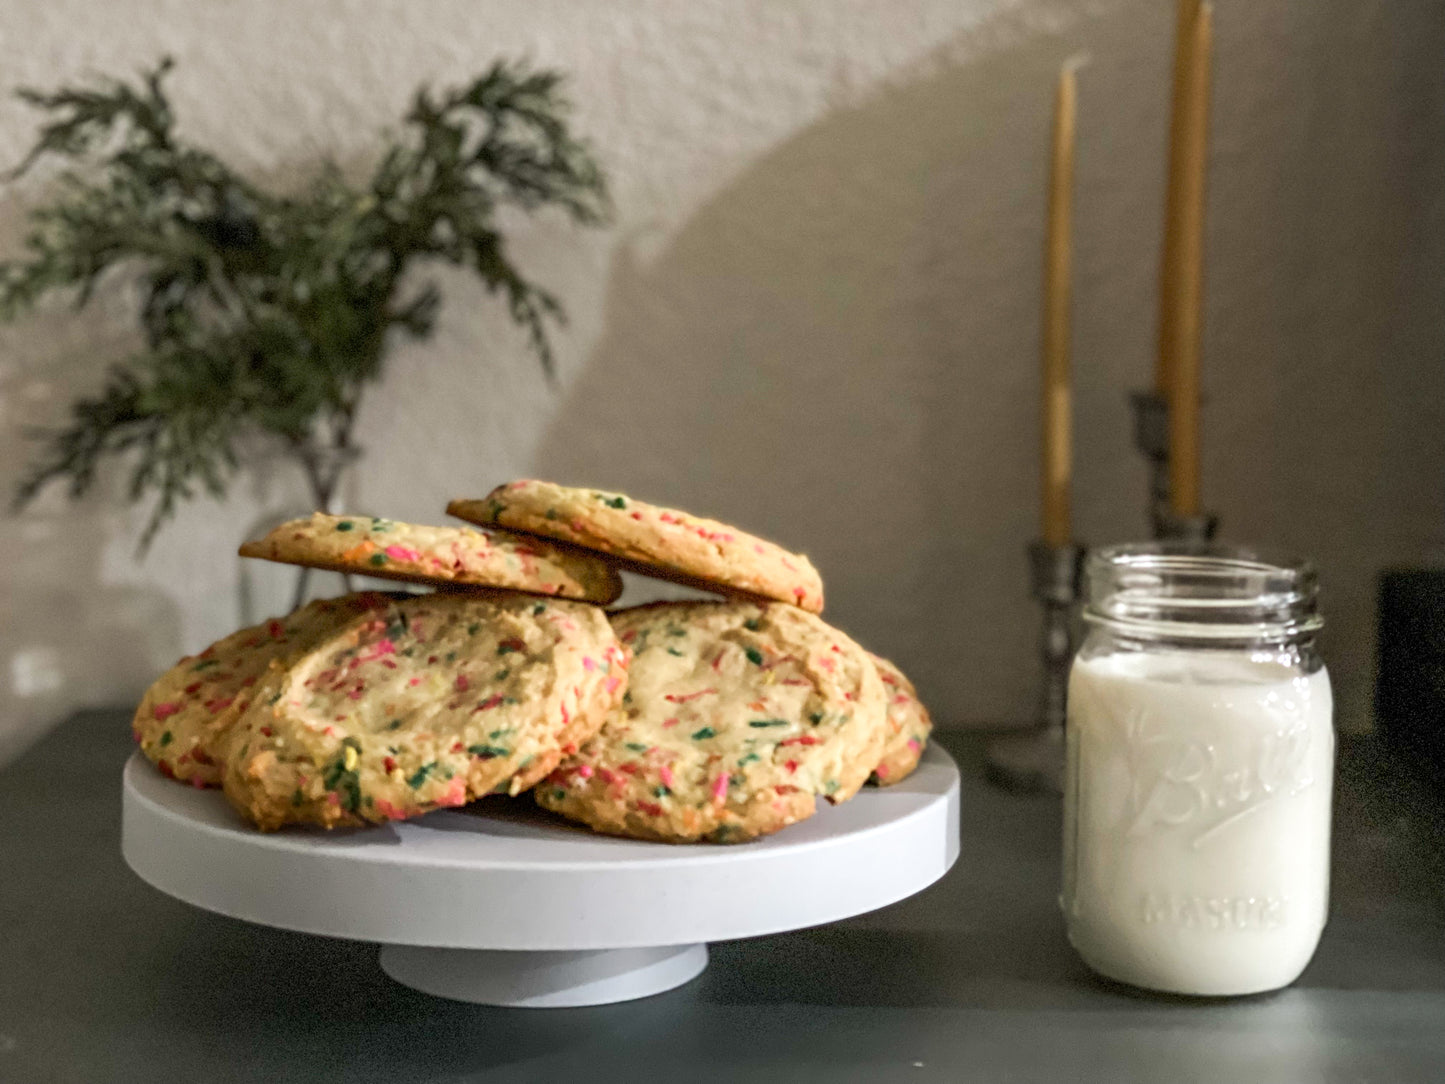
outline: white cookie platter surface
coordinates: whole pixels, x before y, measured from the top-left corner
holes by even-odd
[[[668,845],[600,836],[538,810],[529,799],[489,798],[473,806],[379,827],[327,832],[297,828],[262,834],[244,823],[216,790],[197,790],[165,779],[137,752],[124,769],[122,843],[125,860],[141,878],[167,894],[207,910],[265,925],[383,944],[382,965],[395,979],[440,995],[493,1004],[544,1005],[598,1004],[656,992],[692,978],[707,963],[704,943],[800,929],[871,911],[914,894],[944,875],[958,855],[959,774],[949,755],[931,746],[914,774],[890,788],[866,788],[853,799],[767,838],[739,845]]]

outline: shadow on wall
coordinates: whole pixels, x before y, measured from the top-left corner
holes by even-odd
[[[1018,721],[1031,703],[1035,634],[1021,548],[1033,529],[1035,355],[1041,219],[1037,214],[1049,90],[1062,45],[1043,36],[831,115],[758,162],[697,213],[646,267],[624,243],[612,271],[604,337],[573,386],[536,464],[540,474],[625,489],[731,521],[809,553],[826,578],[829,619],[911,671],[941,719]]]
[[[1076,527],[1095,543],[1142,536],[1144,474],[1130,447],[1125,392],[1150,380],[1171,6],[1128,3],[1059,37],[1035,35],[837,111],[748,167],[645,262],[625,243],[613,265],[603,336],[540,448],[538,474],[625,490],[723,518],[809,553],[827,580],[830,619],[910,671],[941,723],[1023,722],[1035,705],[1037,612],[1028,595],[1023,546],[1036,532],[1037,324],[1046,147],[1052,88],[1061,59],[1081,47],[1096,56],[1082,83],[1076,318]],[[1229,4],[1234,23],[1221,48],[1214,171],[1235,174],[1230,204],[1211,207],[1206,387],[1218,380],[1206,419],[1205,497],[1224,514],[1226,536],[1300,549],[1321,559],[1335,619],[1329,656],[1346,710],[1367,703],[1373,638],[1369,606],[1374,570],[1394,552],[1420,545],[1440,515],[1438,448],[1429,480],[1407,472],[1401,441],[1375,440],[1386,420],[1428,433],[1440,417],[1438,378],[1421,388],[1420,355],[1441,346],[1438,318],[1407,314],[1425,334],[1411,354],[1387,353],[1387,288],[1296,290],[1323,263],[1337,276],[1370,275],[1347,214],[1281,237],[1260,224],[1298,219],[1304,192],[1343,206],[1371,197],[1380,259],[1436,283],[1421,252],[1439,251],[1438,222],[1424,245],[1410,239],[1411,205],[1378,207],[1380,161],[1343,161],[1321,171],[1330,141],[1291,136],[1316,82],[1326,80],[1353,33],[1380,33],[1378,11],[1310,35],[1323,13],[1291,4],[1263,15]],[[1274,96],[1267,65],[1281,48],[1300,50],[1293,96]],[[1337,511],[1373,485],[1375,522],[1341,523]],[[1355,373],[1376,371],[1378,388],[1352,413]],[[1356,108],[1351,125],[1396,107],[1388,97]],[[1394,47],[1405,52],[1418,28],[1392,26]],[[1415,174],[1439,176],[1440,158],[1416,156]],[[1298,473],[1293,482],[1256,465],[1274,462]],[[1232,349],[1226,364],[1209,351],[1212,340]],[[1244,70],[1254,82],[1242,89],[1229,78]],[[1368,725],[1361,708],[1344,725]],[[1356,332],[1335,342],[1342,320]]]
[[[180,614],[174,602],[159,590],[119,584],[106,574],[106,550],[123,531],[119,493],[105,490],[73,505],[63,499],[63,486],[57,486],[23,514],[0,513],[0,651],[0,767],[11,760],[72,711],[134,701],[156,673],[181,653]],[[39,448],[27,435],[34,418],[58,419],[58,405],[95,388],[98,358],[113,356],[126,345],[114,312],[79,322],[69,307],[35,315],[23,330],[4,329],[0,350],[0,510],[8,504],[23,470]]]

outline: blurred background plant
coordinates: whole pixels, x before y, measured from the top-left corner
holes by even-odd
[[[166,60],[134,82],[111,80],[49,92],[21,90],[20,98],[49,115],[32,149],[5,179],[14,180],[48,159],[62,162],[54,196],[32,212],[22,257],[0,263],[0,319],[12,319],[52,293],[69,294],[83,308],[109,273],[131,272],[137,287],[143,348],[112,363],[101,391],[73,402],[64,426],[35,434],[44,444],[16,491],[16,506],[24,506],[51,482],[65,482],[74,498],[90,489],[102,459],[122,455],[129,463],[129,498],[153,501],[141,542],[143,550],[179,503],[201,490],[221,498],[239,467],[238,442],[258,434],[278,443],[304,472],[315,508],[329,507],[342,473],[359,453],[354,426],[363,392],[379,377],[393,336],[426,337],[433,330],[441,293],[414,272],[433,260],[470,269],[506,306],[550,378],[553,366],[547,328],[564,317],[560,303],[512,264],[498,219],[504,209],[558,208],[579,225],[600,225],[608,215],[605,180],[587,145],[571,132],[559,74],[501,61],[463,88],[437,93],[423,87],[369,176],[355,181],[329,161],[297,193],[273,193],[180,136],[163,81],[173,64]]]

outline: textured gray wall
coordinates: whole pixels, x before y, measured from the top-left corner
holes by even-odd
[[[458,0],[217,4],[14,0],[0,7],[0,83],[49,85],[91,71],[134,70],[168,50],[181,62],[173,85],[185,127],[264,178],[288,180],[323,152],[355,165],[419,80],[457,81],[504,53],[571,70],[581,125],[594,137],[615,180],[619,222],[608,234],[577,235],[552,220],[517,224],[517,254],[570,305],[559,389],[549,390],[505,318],[468,283],[448,279],[443,323],[432,343],[399,349],[365,413],[368,456],[352,494],[359,507],[401,517],[438,520],[445,500],[523,473],[609,486],[732,520],[809,552],[828,580],[831,618],[911,671],[942,722],[972,724],[1023,721],[1034,703],[1036,614],[1028,598],[1022,546],[1036,532],[1036,364],[1046,136],[1057,64],[1080,49],[1093,57],[1081,77],[1076,306],[1077,526],[1094,543],[1142,536],[1143,473],[1130,448],[1125,392],[1150,381],[1172,3],[1038,0],[837,0],[794,6],[724,1],[505,4]],[[1231,537],[1304,550],[1322,564],[1342,724],[1366,724],[1372,659],[1373,574],[1383,564],[1440,551],[1445,471],[1442,295],[1445,8],[1419,3],[1217,0],[1217,84],[1208,235],[1204,490]],[[234,625],[238,538],[261,512],[301,498],[290,470],[261,462],[227,506],[194,503],[139,565],[132,558],[140,517],[105,495],[73,507],[54,497],[22,519],[0,519],[0,660],[0,753],[69,705],[129,697],[180,649],[195,649]],[[10,487],[25,453],[20,426],[50,419],[130,338],[126,299],[120,291],[80,320],[61,306],[0,332],[0,484]],[[12,248],[44,178],[0,198],[0,247]],[[0,161],[14,161],[34,130],[30,113],[0,103]]]

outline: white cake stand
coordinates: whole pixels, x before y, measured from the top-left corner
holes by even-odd
[[[706,943],[815,926],[882,907],[919,891],[942,876],[958,857],[959,773],[949,755],[932,746],[913,776],[889,788],[867,788],[854,799],[766,839],[739,845],[672,846],[599,836],[543,813],[525,800],[487,799],[472,807],[381,827],[329,832],[294,829],[264,835],[245,825],[217,791],[192,789],[164,779],[136,752],[124,770],[122,850],[128,865],[149,884],[183,901],[228,916],[286,929],[380,943],[380,967],[401,983],[438,996],[483,1004],[541,1007],[597,1005],[647,996],[681,985],[702,972],[708,960]]]

